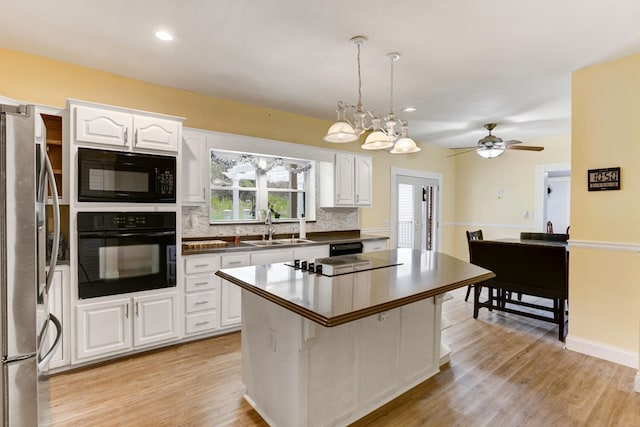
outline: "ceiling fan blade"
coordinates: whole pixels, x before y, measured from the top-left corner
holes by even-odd
[[[453,154],[446,156],[449,157],[456,156],[461,154],[465,154],[471,152],[475,152],[476,150],[476,148],[472,148],[474,149],[471,149],[464,151],[457,152]],[[467,148],[469,148],[468,146]]]
[[[507,140],[509,141],[504,141],[503,144],[507,146],[517,144],[521,144],[522,142],[523,141],[515,140]]]
[[[544,150],[544,147],[536,146],[507,146],[508,149],[515,150],[535,151],[540,151]]]

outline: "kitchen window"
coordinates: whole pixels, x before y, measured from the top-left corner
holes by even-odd
[[[313,181],[314,161],[217,150],[210,150],[210,223],[260,222],[264,220],[267,209],[271,211],[273,219],[281,221],[294,221],[303,216],[312,220],[314,201]]]

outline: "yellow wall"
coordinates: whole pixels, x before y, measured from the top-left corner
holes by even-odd
[[[489,160],[481,158],[473,152],[454,156],[457,162],[456,171],[456,195],[454,238],[454,254],[461,259],[468,259],[468,251],[465,230],[483,229],[484,239],[511,237],[518,237],[521,231],[533,231],[536,223],[536,184],[536,165],[570,162],[571,148],[570,135],[524,141],[526,145],[543,146],[544,150],[540,152],[520,151],[514,150],[505,152],[499,157]],[[529,214],[529,219],[525,218],[525,212]]]
[[[572,167],[574,176],[583,178],[571,180],[571,239],[588,243],[612,243],[613,247],[594,248],[582,247],[571,250],[570,280],[571,322],[569,334],[578,339],[587,340],[636,353],[639,349],[640,291],[640,258],[637,252],[640,239],[640,54],[583,69],[573,73]],[[621,166],[622,189],[618,191],[588,192],[586,185],[587,169]]]
[[[397,167],[442,173],[444,182],[451,191],[447,195],[443,211],[443,221],[452,221],[454,202],[453,186],[455,170],[455,161],[446,158],[449,150],[433,145],[421,143],[422,152],[411,155],[398,155],[364,152],[357,143],[345,144],[329,144],[322,140],[330,122],[276,110],[254,106],[143,82],[83,67],[8,50],[0,49],[0,95],[24,101],[64,108],[67,97],[136,109],[185,117],[185,126],[284,141],[372,155],[374,162],[374,207],[361,209],[359,226],[363,229],[382,229],[390,218],[390,167]],[[452,246],[450,241],[444,238],[442,249],[449,252]]]

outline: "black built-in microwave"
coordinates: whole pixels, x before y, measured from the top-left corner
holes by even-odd
[[[78,202],[136,202],[149,203],[153,202],[168,203],[176,203],[176,157],[94,149],[78,148]]]

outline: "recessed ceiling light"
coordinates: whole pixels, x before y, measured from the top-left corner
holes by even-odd
[[[163,41],[172,41],[174,36],[167,31],[163,30],[158,30],[154,32],[154,33],[156,37],[157,38]]]
[[[412,112],[417,111],[417,108],[415,107],[406,107],[401,110],[404,112]]]

